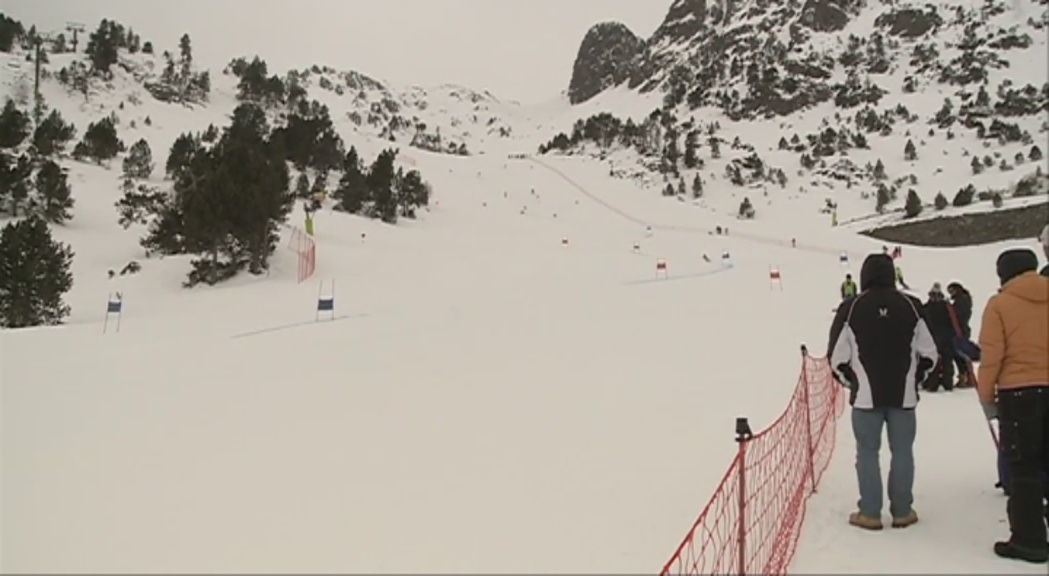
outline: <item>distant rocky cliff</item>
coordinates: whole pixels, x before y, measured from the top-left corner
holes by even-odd
[[[617,22],[608,22],[595,25],[586,34],[579,49],[573,68],[573,72],[568,91],[570,102],[574,104],[585,102],[604,90],[622,83],[632,77],[643,46],[643,41],[624,25]]]

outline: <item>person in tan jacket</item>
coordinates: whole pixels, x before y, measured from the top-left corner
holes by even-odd
[[[981,359],[977,381],[978,396],[988,419],[998,418],[1002,449],[1008,462],[1012,483],[1007,506],[1011,535],[1009,540],[994,543],[994,551],[998,556],[1045,564],[1049,558],[1047,535],[1049,488],[1041,480],[1049,471],[1049,278],[1038,275],[1038,256],[1031,250],[1015,249],[1003,252],[997,260],[997,271],[1001,284],[1000,292],[990,298],[983,313],[979,338]]]

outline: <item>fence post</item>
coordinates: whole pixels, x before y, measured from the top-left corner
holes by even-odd
[[[817,488],[815,476],[814,448],[812,432],[811,409],[809,383],[807,367],[808,351],[806,344],[802,344],[801,349],[802,359],[803,359],[801,376],[802,396],[802,403],[805,414],[805,424],[806,430],[808,475],[810,480],[812,494],[816,492]]]
[[[737,576],[744,576],[746,572],[746,458],[747,444],[753,436],[747,417],[737,417],[735,425],[736,441],[738,445],[738,453],[737,457],[739,493],[738,500],[738,512],[737,541],[738,548],[737,567]]]

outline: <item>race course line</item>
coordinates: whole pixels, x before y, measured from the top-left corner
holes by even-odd
[[[696,227],[656,224],[646,222],[605,201],[589,191],[559,169],[529,155],[526,159],[555,174],[589,199],[631,222],[643,226],[648,226],[655,230],[709,234],[710,230]],[[813,253],[837,256],[841,254],[842,250],[798,242],[796,246],[785,240],[755,234],[735,232],[727,238],[738,238],[756,243],[795,249]],[[854,254],[849,253],[849,257],[862,259],[865,255]]]
[[[231,336],[231,339],[236,339],[276,332],[284,331],[313,324],[322,324],[349,319],[368,317],[368,314],[348,314],[337,316],[333,318],[326,318],[318,320],[307,320],[294,323],[275,326],[236,334]]]
[[[711,276],[726,272],[732,270],[734,266],[726,266],[716,269],[690,274],[674,276],[669,276],[630,281],[622,283],[625,286],[633,286],[668,282],[672,281],[693,279]]]

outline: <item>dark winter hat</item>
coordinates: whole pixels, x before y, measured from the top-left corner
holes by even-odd
[[[1003,287],[1009,281],[1018,276],[1026,272],[1037,270],[1038,264],[1038,259],[1036,254],[1030,249],[1012,249],[1004,251],[998,258],[996,264],[997,274]]]
[[[878,253],[869,255],[865,260],[861,269],[860,278],[861,290],[867,290],[873,288],[895,288],[895,268],[892,258],[887,254]]]

